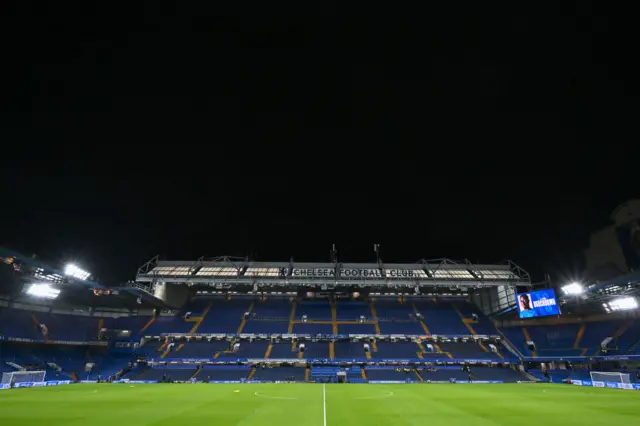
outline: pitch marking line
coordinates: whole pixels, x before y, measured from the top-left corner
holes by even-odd
[[[323,425],[326,426],[327,424],[326,405],[326,386],[323,382],[323,415],[324,421]]]

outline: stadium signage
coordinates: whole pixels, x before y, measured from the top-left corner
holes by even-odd
[[[107,342],[85,341],[67,341],[55,340],[51,340],[47,342],[51,344],[70,345],[74,345],[103,346],[107,346],[108,344]],[[35,342],[35,343],[44,341],[42,339],[38,339],[18,338],[10,337],[6,340],[16,342]]]
[[[335,278],[335,268],[294,268],[290,275],[295,278],[303,278],[307,277],[316,278]],[[340,278],[385,278],[380,269],[340,269]],[[426,278],[425,272],[421,270],[407,269],[387,269],[385,272],[386,278]],[[288,275],[288,268],[281,268],[281,275]]]

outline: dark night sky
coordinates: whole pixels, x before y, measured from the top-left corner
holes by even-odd
[[[2,101],[2,153],[0,157],[0,244],[56,261],[75,258],[108,284],[132,278],[137,267],[157,252],[173,259],[195,259],[201,255],[249,255],[258,260],[326,261],[332,241],[337,244],[341,261],[373,260],[372,242],[381,242],[384,261],[412,261],[422,258],[447,257],[485,262],[513,259],[539,279],[546,270],[554,275],[576,269],[589,232],[603,225],[617,204],[638,196],[637,74],[631,25],[614,10],[602,10],[585,1],[551,14],[541,10],[467,10],[464,17],[433,14],[400,20],[336,18],[330,9],[303,19],[265,18],[270,11],[254,10],[252,16],[240,16],[237,11],[200,11],[182,5],[163,10],[147,1],[123,11],[88,0],[81,7],[33,6],[19,1],[1,23],[8,45]]]

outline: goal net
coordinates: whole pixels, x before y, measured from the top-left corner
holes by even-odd
[[[7,384],[29,382],[44,382],[46,371],[17,371],[15,372],[7,372],[2,374],[2,384]]]
[[[627,384],[631,383],[630,379],[630,375],[628,373],[610,372],[591,372],[590,375],[593,383],[602,383],[606,382],[615,383],[623,383]]]

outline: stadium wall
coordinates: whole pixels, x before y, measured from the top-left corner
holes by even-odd
[[[154,296],[159,299],[160,299],[170,306],[177,309],[185,305],[191,296],[191,293],[188,287],[183,285],[160,282],[155,284],[154,291]]]

